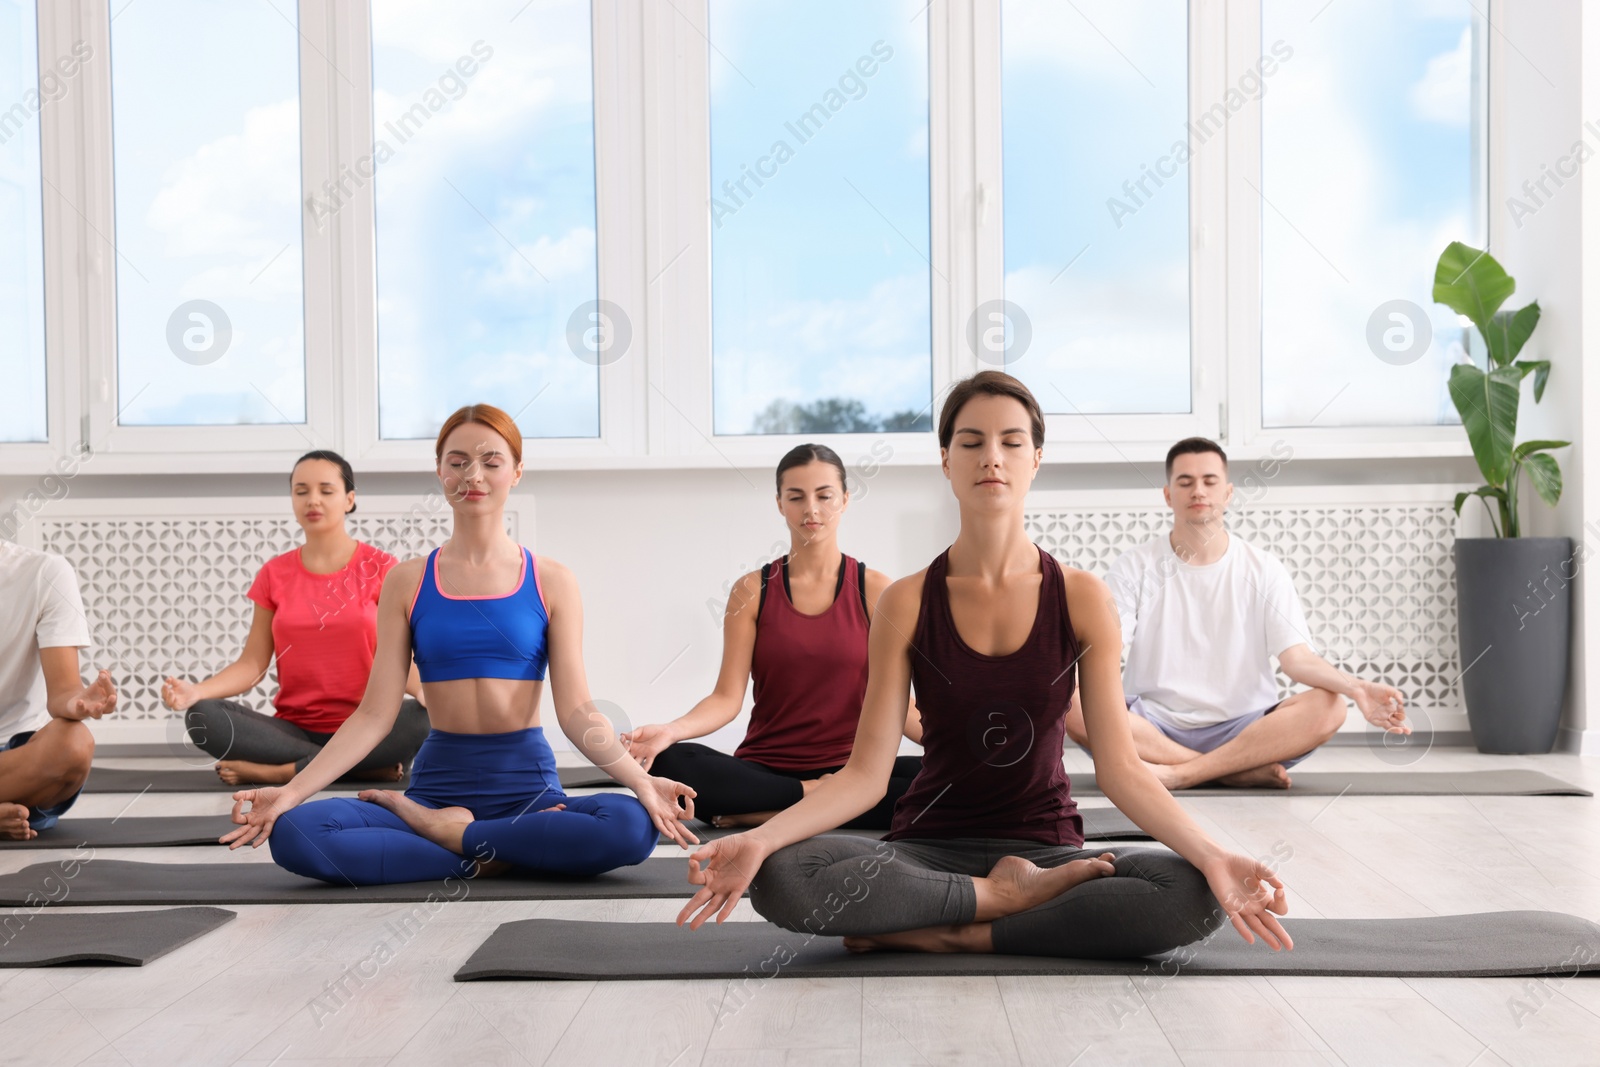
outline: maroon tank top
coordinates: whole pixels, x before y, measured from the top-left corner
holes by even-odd
[[[815,616],[802,613],[790,601],[780,559],[769,564],[752,659],[754,701],[749,728],[735,755],[776,769],[803,770],[843,765],[851,754],[866,688],[868,648],[868,622],[859,585],[862,568],[848,555],[842,557],[843,578],[830,608]]]
[[[896,805],[890,831],[882,839],[975,837],[1028,839],[1051,845],[1082,846],[1083,828],[1064,768],[1065,718],[1075,686],[1078,644],[1067,614],[1062,569],[1052,556],[1039,548],[1042,576],[1034,625],[1022,647],[1007,656],[988,656],[971,649],[958,635],[950,609],[947,585],[948,549],[927,568],[911,654],[912,679],[923,722],[923,768]]]

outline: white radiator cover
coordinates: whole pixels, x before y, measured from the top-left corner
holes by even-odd
[[[83,667],[109,667],[122,687],[122,707],[114,718],[92,724],[105,741],[176,741],[182,729],[159,701],[159,680],[169,673],[203,678],[237,657],[250,623],[251,605],[244,594],[262,562],[301,540],[299,532],[282,498],[183,498],[56,500],[18,531],[22,543],[65,556],[79,575],[94,644]],[[1358,677],[1388,681],[1405,691],[1416,728],[1447,732],[1467,729],[1460,697],[1452,543],[1459,525],[1451,506],[1458,485],[1332,487],[1267,487],[1251,500],[1241,486],[1227,515],[1229,531],[1280,557],[1293,578],[1320,653]],[[1168,529],[1171,514],[1150,490],[1035,491],[1027,498],[1028,535],[1063,562],[1103,576],[1116,555]],[[388,497],[363,494],[348,526],[353,535],[403,559],[423,553],[448,536],[451,513],[441,496]],[[535,550],[533,500],[522,496],[507,508],[508,533]],[[275,673],[243,699],[266,712],[276,687]],[[1348,731],[1367,729],[1352,710]],[[1292,688],[1279,672],[1284,693]]]
[[[1453,510],[1454,492],[1471,486],[1435,485],[1409,486],[1382,485],[1345,487],[1265,487],[1251,501],[1239,486],[1225,518],[1229,532],[1278,557],[1289,571],[1302,602],[1316,650],[1334,665],[1360,678],[1389,682],[1405,692],[1415,729],[1467,730],[1458,681],[1460,673],[1452,547],[1459,524]],[[1030,537],[1066,564],[1104,577],[1115,557],[1171,528],[1171,511],[1149,490],[1034,492],[1029,496],[1025,520]],[[1279,670],[1280,693],[1285,696],[1295,688]],[[1347,729],[1368,729],[1353,709]]]
[[[85,671],[104,667],[112,671],[121,692],[116,716],[91,723],[98,739],[121,742],[181,741],[181,716],[164,708],[159,699],[160,680],[170,673],[194,679],[210,676],[238,658],[248,631],[254,607],[245,594],[263,562],[303,540],[284,498],[184,498],[59,500],[31,519],[19,532],[19,542],[66,557],[76,571],[94,643],[81,664]],[[362,493],[346,527],[352,535],[403,560],[425,553],[449,537],[452,512],[440,493],[420,497],[388,497]],[[534,524],[531,500],[517,499],[506,510],[507,531],[514,539],[532,545]],[[259,686],[238,699],[268,714],[277,685],[275,666]]]

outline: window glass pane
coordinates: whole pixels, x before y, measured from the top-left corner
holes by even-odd
[[[1454,314],[1430,298],[1437,257],[1452,239],[1484,247],[1484,33],[1471,0],[1396,4],[1386,0],[1267,0],[1263,5],[1263,50],[1289,53],[1262,99],[1262,420],[1266,426],[1435,424],[1459,422],[1446,390],[1449,367],[1459,358],[1465,336]]]
[[[1056,413],[1177,413],[1191,410],[1188,158],[1191,152],[1223,151],[1220,137],[1208,146],[1188,129],[1186,5],[1172,0],[1003,0],[1002,17],[1005,298],[1014,307],[1001,319],[999,309],[983,307],[968,331],[982,362],[1005,367],[1028,384],[1046,411]]]
[[[461,405],[485,400],[506,408],[529,437],[591,437],[599,434],[599,367],[626,351],[628,324],[617,309],[597,312],[598,297],[591,16],[588,0],[518,0],[477,4],[434,2],[375,3],[372,10],[374,146],[358,170],[375,170],[380,432],[384,438],[432,438],[447,415]]]
[[[209,3],[204,0],[113,0],[111,28],[119,405],[123,425],[192,425],[302,423],[306,421],[301,224],[300,115],[296,5]]]
[[[927,32],[926,0],[864,4],[856,0],[710,0],[709,36],[714,430],[718,434],[839,432],[928,429],[932,427]]]
[[[0,338],[0,377],[7,387],[0,389],[0,441],[42,441],[46,439],[45,361],[39,112],[69,91],[69,82],[55,73],[44,88],[39,85],[37,65],[37,35],[33,0],[0,0]],[[77,61],[71,56],[64,57],[75,75]]]

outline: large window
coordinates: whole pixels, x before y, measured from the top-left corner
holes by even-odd
[[[46,438],[44,305],[39,113],[69,92],[69,79],[53,68],[41,85],[37,65],[38,47],[33,0],[0,0],[0,377],[6,384],[0,391],[0,441],[41,441]],[[79,58],[66,56],[67,69],[75,75]]]
[[[931,282],[927,4],[920,1],[869,3],[852,0],[710,0],[710,187],[713,428],[716,434],[815,433],[929,429],[932,423]]]
[[[1434,424],[1458,421],[1446,389],[1449,368],[1461,355],[1463,332],[1453,313],[1430,298],[1435,263],[1450,240],[1482,246],[1485,223],[1485,29],[1473,0],[1397,4],[1387,0],[1263,0],[1262,37],[1284,57],[1262,101],[1262,162],[1259,194],[1262,234],[1262,423],[1266,427]]]
[[[1182,6],[1166,0],[1005,0],[1002,10],[1002,122],[1004,186],[1005,298],[1009,307],[981,306],[969,331],[982,365],[1001,366],[1025,381],[1048,413],[1188,413],[1191,406],[1189,216],[1189,160],[1192,153],[1224,150],[1188,128],[1188,34]]]
[[[618,332],[632,330],[614,306],[598,304],[594,117],[590,4],[585,0],[518,0],[481,4],[430,2],[372,4],[374,142],[365,171],[375,176],[380,435],[385,438],[432,438],[448,413],[467,402],[492,401],[513,414],[529,437],[591,437],[599,435],[599,370],[624,349]]]
[[[145,0],[110,4],[119,423],[134,426],[303,423],[306,418],[300,146],[301,132],[296,5],[214,3],[203,0]]]
[[[648,0],[0,0],[0,470],[33,472],[50,452],[86,436],[112,473],[158,471],[186,461],[217,472],[270,469],[304,447],[334,447],[371,470],[415,470],[443,418],[466,402],[495,402],[519,421],[532,458],[557,470],[765,463],[785,437],[911,433],[906,440],[841,442],[896,464],[927,461],[938,401],[955,379],[995,366],[1019,376],[1040,400],[1066,463],[1157,459],[1171,439],[1204,433],[1245,457],[1286,443],[1327,456],[1468,455],[1446,383],[1471,336],[1430,294],[1435,261],[1453,239],[1488,246],[1489,89],[1514,101],[1550,89],[1523,55],[1576,32],[1570,9],[1496,30],[1477,0]],[[1537,186],[1571,160],[1527,158],[1534,141],[1499,137],[1494,172]],[[1512,201],[1496,241],[1522,247],[1529,216],[1570,191]]]

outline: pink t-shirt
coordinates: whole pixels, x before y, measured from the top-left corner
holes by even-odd
[[[377,606],[384,575],[398,562],[395,557],[360,541],[347,566],[330,574],[313,574],[303,566],[298,548],[273,558],[263,565],[247,594],[251,600],[273,613],[271,628],[280,688],[274,700],[276,715],[312,732],[330,733],[338,729],[363,697],[375,653]]]

